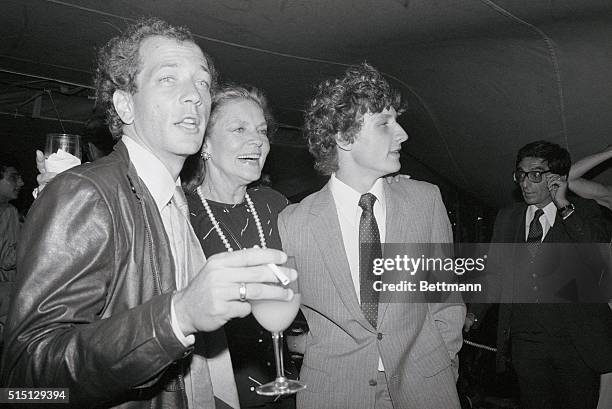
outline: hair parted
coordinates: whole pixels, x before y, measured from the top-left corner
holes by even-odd
[[[215,92],[212,97],[211,106],[211,111],[204,138],[204,142],[210,136],[214,126],[224,106],[230,103],[246,100],[254,103],[262,109],[267,126],[268,139],[271,140],[276,129],[276,124],[271,111],[269,107],[267,99],[262,91],[252,86],[244,85],[244,86],[228,83],[220,86]],[[193,192],[197,187],[203,183],[205,176],[205,165],[199,153],[189,157],[185,162],[181,176],[184,189],[189,192]]]
[[[221,85],[218,90],[213,94],[211,102],[211,111],[205,134],[204,140],[206,140],[212,130],[213,126],[217,119],[221,108],[228,103],[244,100],[252,101],[262,109],[267,126],[268,138],[271,139],[276,129],[276,125],[271,111],[269,107],[267,99],[262,91],[252,86],[246,85],[243,86],[230,83]]]
[[[336,145],[336,138],[352,143],[363,124],[363,116],[367,113],[379,113],[386,109],[393,107],[399,115],[403,112],[402,102],[400,93],[392,88],[380,72],[372,66],[365,62],[348,68],[343,76],[323,81],[316,86],[315,96],[307,106],[305,117],[304,131],[308,141],[309,150],[315,159],[315,169],[326,176],[337,170],[338,164]]]
[[[186,27],[173,26],[158,18],[153,17],[140,19],[126,28],[124,32],[108,41],[98,52],[97,59],[97,67],[94,80],[96,91],[96,104],[106,111],[107,116],[106,121],[113,138],[118,139],[122,136],[123,122],[115,110],[113,103],[113,95],[116,90],[121,90],[133,94],[137,92],[136,85],[136,77],[140,71],[142,62],[139,53],[142,42],[146,39],[153,36],[161,36],[181,42],[195,42],[191,33]],[[216,82],[216,74],[212,60],[207,54],[203,53],[208,65],[211,74],[213,90]]]
[[[518,165],[524,158],[529,157],[539,158],[546,161],[549,168],[553,173],[563,176],[568,175],[571,165],[571,157],[568,150],[557,144],[542,140],[540,140],[528,144],[522,147],[518,152],[516,160],[515,167],[518,167]]]

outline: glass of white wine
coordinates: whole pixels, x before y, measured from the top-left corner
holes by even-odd
[[[289,301],[265,300],[251,301],[253,315],[262,326],[264,328],[272,333],[273,346],[274,350],[277,376],[275,380],[257,387],[256,392],[261,395],[270,396],[292,394],[306,388],[305,384],[299,381],[291,379],[285,377],[283,359],[283,331],[289,327],[295,318],[299,309],[300,303],[300,295],[298,279],[286,285],[284,285],[279,282],[268,284],[281,286],[285,288],[290,288],[294,293],[293,299]],[[296,269],[295,257],[289,256],[284,266]]]

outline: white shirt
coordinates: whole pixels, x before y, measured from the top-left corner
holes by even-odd
[[[358,204],[362,194],[335,177],[332,173],[330,180],[330,188],[335,204],[336,208],[345,250],[357,298],[360,302],[359,243],[359,228],[362,211]],[[380,235],[381,244],[385,242],[386,226],[386,202],[384,192],[382,179],[377,179],[368,192],[374,194],[377,199],[374,204],[373,209]],[[381,358],[379,357],[378,371],[383,371],[384,369]]]
[[[131,161],[139,177],[144,183],[154,200],[160,214],[162,210],[170,201],[174,193],[176,186],[180,186],[180,177],[175,182],[166,167],[154,154],[126,135],[123,135],[121,139],[127,149]],[[174,308],[173,302],[171,305],[171,322],[175,335],[186,347],[192,345],[195,339],[193,335],[186,337],[180,329]],[[166,225],[166,220],[162,218],[165,230],[169,237],[172,237],[169,231],[170,227]]]
[[[131,161],[134,166],[139,177],[140,177],[151,194],[160,212],[170,201],[174,193],[175,187],[180,184],[180,179],[175,181],[170,174],[166,167],[155,155],[135,141],[124,134],[121,140],[125,144]]]
[[[541,241],[543,241],[551,227],[553,226],[556,219],[557,209],[554,203],[552,202],[542,208],[544,215],[539,220],[543,230],[543,233]],[[538,207],[535,205],[529,205],[526,210],[525,227],[525,240],[526,242],[529,232],[529,228]]]
[[[138,175],[151,194],[160,213],[164,228],[170,240],[176,237],[172,230],[171,222],[163,215],[162,211],[170,202],[177,186],[181,186],[180,178],[174,180],[164,164],[151,152],[127,136],[123,135],[122,140],[126,147],[131,161]],[[231,359],[227,348],[222,353],[210,359],[194,354],[189,370],[184,376],[187,398],[189,407],[203,407],[207,404],[199,399],[204,399],[197,392],[205,373],[210,368],[211,379],[214,393],[236,409],[240,407],[232,370]],[[195,250],[201,252],[193,257],[188,257],[189,251],[180,256],[174,253],[175,243],[170,242],[170,248],[175,260],[175,267],[182,263],[193,263],[200,260],[203,267],[206,259],[191,225],[187,220],[187,225],[192,238],[197,245],[193,246]],[[186,348],[195,342],[194,335],[185,336],[179,326],[173,302],[171,304],[171,323],[174,334]],[[180,284],[179,267],[177,267],[175,279],[178,285]],[[195,265],[195,271],[199,271],[199,267]],[[178,242],[185,246],[184,242]],[[186,258],[181,261],[180,257]]]

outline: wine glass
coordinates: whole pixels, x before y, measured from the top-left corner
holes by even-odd
[[[291,289],[294,293],[293,299],[289,301],[269,300],[263,300],[251,301],[253,315],[263,328],[271,332],[272,336],[277,375],[275,380],[257,387],[256,392],[261,395],[269,396],[291,394],[295,393],[306,388],[305,384],[299,381],[286,378],[284,372],[282,348],[283,342],[283,331],[289,327],[295,318],[299,309],[300,303],[300,294],[299,290],[298,279],[284,286],[279,282],[267,284],[280,286]],[[296,269],[295,257],[289,256],[284,266]]]
[[[80,135],[60,133],[49,133],[46,137],[46,143],[44,155],[48,159],[51,155],[55,153],[60,149],[80,159],[81,159],[81,146]]]

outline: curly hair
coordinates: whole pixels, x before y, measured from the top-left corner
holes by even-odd
[[[571,157],[569,151],[557,144],[542,140],[540,140],[528,144],[524,146],[518,151],[515,166],[518,167],[518,165],[524,158],[529,157],[539,158],[546,161],[549,168],[553,173],[563,176],[568,175],[571,167]]]
[[[267,126],[268,137],[271,141],[277,127],[268,103],[267,99],[262,91],[254,87],[246,85],[224,84],[216,91],[212,97],[211,106],[211,111],[204,138],[204,142],[209,137],[217,120],[222,107],[233,102],[245,100],[253,102],[262,109]],[[205,176],[205,168],[204,163],[199,154],[189,156],[186,162],[181,173],[181,177],[184,189],[188,192],[193,192],[197,187],[203,183]]]
[[[120,90],[133,94],[137,91],[136,78],[141,69],[142,62],[139,52],[142,42],[152,36],[161,36],[181,42],[195,42],[191,33],[187,28],[174,26],[158,18],[144,18],[127,27],[123,33],[109,40],[107,44],[98,51],[97,60],[97,67],[94,80],[96,91],[96,104],[106,111],[107,117],[106,121],[113,138],[118,139],[122,136],[123,122],[115,110],[113,103],[113,96],[115,91]],[[212,60],[209,56],[203,53],[211,74],[213,89],[216,81],[216,74]]]
[[[378,113],[393,106],[399,116],[403,111],[402,100],[399,92],[391,87],[387,81],[377,69],[365,62],[359,65],[348,68],[342,77],[326,80],[317,85],[315,95],[306,108],[304,131],[308,141],[309,150],[315,159],[315,169],[327,176],[338,169],[338,162],[336,146],[336,137],[351,144],[363,125],[363,116],[367,113]]]

